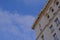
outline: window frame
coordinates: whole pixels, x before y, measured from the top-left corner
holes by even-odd
[[[54,40],[59,40],[56,34],[56,33],[53,34]]]
[[[60,23],[60,20],[57,18],[56,17],[55,22],[57,25],[57,27]]]
[[[41,36],[42,40],[44,40],[44,35]]]
[[[52,24],[49,28],[50,28],[51,32],[52,33],[53,33],[55,29],[54,28]]]

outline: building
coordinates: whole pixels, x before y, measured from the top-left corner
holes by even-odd
[[[45,6],[41,12],[38,16],[32,28],[33,29],[36,31],[36,40],[60,40],[60,0],[48,0],[47,4]]]

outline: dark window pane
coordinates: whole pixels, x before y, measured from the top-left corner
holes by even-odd
[[[60,4],[58,3],[60,2],[56,2],[56,5]]]
[[[42,40],[44,40],[44,35],[41,36]]]
[[[57,27],[60,23],[60,21],[57,17],[55,21],[55,22],[57,25]]]
[[[50,27],[51,33],[54,32],[54,28],[52,24]]]
[[[55,40],[59,40],[56,34],[56,33],[53,35],[54,39]]]
[[[60,32],[60,27],[59,30]]]
[[[55,9],[52,9],[52,13],[54,10]]]

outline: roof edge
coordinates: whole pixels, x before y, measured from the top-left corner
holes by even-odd
[[[37,23],[40,18],[41,20],[41,16],[44,14],[46,13],[44,13],[47,8],[48,7],[52,0],[48,0],[48,1],[45,6],[42,10],[40,14],[39,12],[39,14],[32,27],[32,29],[34,29],[36,25],[36,23]]]

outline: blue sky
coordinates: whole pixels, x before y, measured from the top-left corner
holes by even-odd
[[[36,35],[35,31],[31,29],[32,26],[34,22],[36,17],[37,17],[38,14],[44,6],[46,4],[47,0],[0,0],[0,40],[35,40],[36,39]]]

